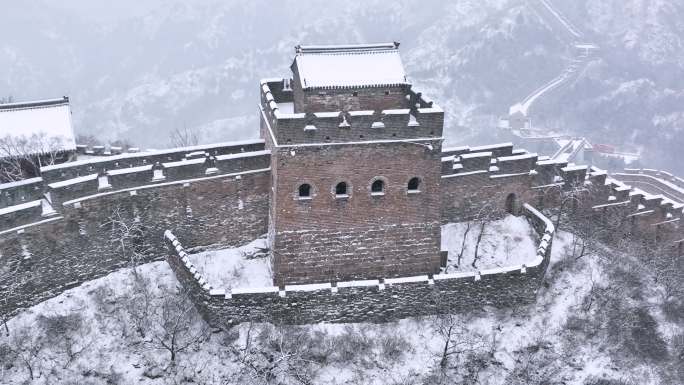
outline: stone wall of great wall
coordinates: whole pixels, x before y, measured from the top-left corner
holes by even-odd
[[[229,326],[248,321],[294,324],[321,322],[384,322],[402,318],[454,312],[463,312],[488,306],[503,308],[534,302],[549,262],[554,232],[553,223],[529,205],[525,204],[522,213],[529,218],[539,237],[539,246],[536,256],[530,256],[529,264],[472,272],[415,276],[370,280],[333,282],[303,285],[291,285],[260,288],[223,290],[211,287],[191,263],[181,243],[170,230],[165,233],[168,248],[167,259],[179,280],[192,296],[201,313],[214,326]]]
[[[117,270],[130,262],[111,240],[117,236],[110,223],[113,214],[119,212],[126,222],[140,223],[146,237],[133,240],[137,248],[145,251],[142,262],[167,258],[182,283],[193,290],[205,311],[210,310],[214,321],[236,322],[247,319],[280,320],[297,323],[325,318],[332,321],[361,320],[373,321],[438,312],[441,308],[466,309],[487,304],[498,306],[532,301],[549,258],[532,261],[525,267],[462,274],[390,278],[382,280],[342,282],[270,288],[268,293],[246,290],[223,293],[200,283],[182,259],[165,252],[163,232],[170,229],[186,246],[239,245],[263,235],[268,228],[269,192],[271,187],[270,152],[264,150],[264,141],[256,141],[203,146],[150,153],[114,155],[101,160],[83,161],[45,168],[41,178],[0,185],[0,302],[0,314],[9,314],[58,294],[66,289]],[[443,224],[474,216],[484,204],[497,212],[513,211],[529,216],[539,231],[542,222],[531,207],[546,208],[556,206],[563,193],[581,185],[589,196],[585,203],[595,219],[620,218],[623,233],[659,240],[681,254],[684,242],[682,204],[632,188],[608,176],[605,172],[548,160],[504,144],[484,147],[445,148],[442,152],[441,207]]]
[[[676,202],[684,203],[684,179],[675,176],[668,172],[650,169],[626,169],[622,172],[613,174],[616,178],[632,186],[640,188],[653,194],[660,194]]]
[[[17,308],[29,306],[89,280],[108,274],[131,263],[130,254],[122,251],[117,240],[125,236],[143,262],[161,259],[164,254],[163,231],[171,227],[192,245],[240,245],[264,234],[267,230],[270,152],[264,150],[264,141],[257,141],[201,146],[148,153],[128,154],[43,168],[42,178],[0,186],[3,206],[0,210],[0,295],[0,313],[11,313]],[[120,226],[111,224],[113,219],[140,231],[124,234]]]

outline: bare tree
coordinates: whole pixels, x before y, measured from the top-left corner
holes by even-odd
[[[196,129],[190,128],[185,125],[182,128],[180,127],[175,128],[171,133],[170,140],[172,147],[185,147],[198,145],[200,141],[200,136]]]
[[[133,288],[131,296],[124,305],[125,310],[132,322],[135,330],[141,338],[145,339],[152,326],[152,316],[154,303],[153,299],[153,295],[150,289],[151,281],[146,277],[137,273],[137,269],[134,265],[132,274],[133,284]]]
[[[13,329],[11,334],[5,344],[0,345],[0,351],[2,354],[2,360],[6,363],[11,363],[18,360],[28,373],[29,379],[32,380],[35,378],[35,365],[41,361],[40,356],[44,346],[44,340],[37,334],[32,326],[22,325]]]
[[[147,206],[140,209],[133,207],[130,213],[123,206],[118,205],[113,208],[108,220],[101,225],[101,227],[110,228],[109,240],[122,257],[128,260],[133,269],[134,274],[137,274],[136,266],[151,252],[151,246],[146,243],[148,233],[147,228],[140,217],[145,215],[149,207]]]
[[[6,97],[0,97],[0,104],[13,103],[14,101],[14,97],[11,95],[10,95]]]
[[[2,303],[5,310],[2,315],[2,321],[5,331],[6,336],[10,337],[10,331],[8,326],[9,310],[12,305],[12,300],[18,292],[28,281],[29,277],[27,272],[22,271],[20,263],[15,264],[13,268],[11,263],[8,261],[2,261],[2,266],[0,266],[0,271],[5,279],[2,290],[0,292],[0,300]]]
[[[257,331],[251,322],[246,333],[244,346],[235,353],[240,357],[243,379],[260,383],[287,383],[312,384],[316,371],[320,363],[326,359],[320,357],[320,345],[326,345],[319,340],[313,340],[305,328],[267,325]],[[327,350],[323,355],[329,354],[331,350]]]
[[[0,139],[0,181],[4,181],[9,182],[23,179],[37,175],[41,167],[54,164],[64,159],[65,154],[63,147],[65,141],[63,137],[58,137],[48,136],[44,133],[27,136],[6,136]]]
[[[52,315],[39,315],[37,318],[38,325],[44,330],[46,343],[50,345],[51,349],[64,354],[65,358],[62,368],[67,368],[74,360],[91,346],[95,342],[88,337],[89,334],[88,325],[83,322],[82,316],[77,312],[62,315],[58,314]]]
[[[180,293],[166,292],[161,303],[155,310],[153,317],[152,329],[151,333],[153,345],[159,349],[166,350],[169,354],[169,359],[174,365],[178,354],[194,347],[198,346],[208,338],[210,330],[195,308],[187,292]]]
[[[123,205],[118,205],[113,208],[108,220],[100,226],[109,229],[109,241],[122,258],[128,261],[132,272],[133,290],[131,296],[126,300],[124,308],[134,326],[135,330],[142,339],[146,338],[151,327],[154,304],[154,296],[150,289],[151,283],[148,278],[139,274],[138,265],[152,252],[151,247],[147,242],[148,232],[140,217],[146,214],[148,206],[140,210],[135,207],[128,211]]]
[[[461,215],[464,219],[465,229],[462,237],[460,250],[457,256],[457,266],[460,266],[465,252],[467,248],[468,238],[472,231],[477,231],[474,259],[472,263],[473,267],[475,267],[479,254],[479,248],[482,241],[486,234],[486,225],[502,214],[492,205],[487,203],[483,204],[477,203],[467,200],[463,205],[461,209]]]
[[[550,200],[554,203],[556,216],[554,226],[559,230],[563,216],[567,215],[568,211],[578,208],[586,196],[587,196],[588,190],[580,180],[569,185],[561,184],[552,185],[542,190],[545,200]]]
[[[494,218],[498,217],[500,213],[499,214],[492,204],[486,203],[479,209],[474,219],[475,224],[477,233],[476,242],[474,248],[474,254],[472,263],[472,267],[475,268],[479,257],[480,246],[486,234],[487,226]]]
[[[459,359],[462,356],[487,352],[489,348],[487,340],[483,337],[469,330],[465,326],[468,322],[456,314],[444,314],[433,317],[433,325],[438,335],[444,344],[440,356],[440,367],[443,369],[447,367],[451,358]]]
[[[478,215],[476,214],[473,216],[466,214],[475,210],[475,205],[473,201],[469,199],[464,202],[464,211],[466,221],[462,222],[465,223],[465,228],[462,239],[461,246],[460,250],[457,256],[457,267],[460,267],[463,256],[466,248],[467,242],[467,238],[473,226],[473,222]]]

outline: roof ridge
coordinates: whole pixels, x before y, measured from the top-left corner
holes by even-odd
[[[345,51],[341,50],[335,51],[322,51],[310,52],[304,53],[307,55],[327,55],[331,56],[344,55],[351,55],[374,54],[392,54],[396,52],[396,50],[367,49],[369,50],[361,50]]]
[[[361,52],[366,53],[369,51],[397,51],[400,43],[396,42],[390,43],[360,44],[332,45],[298,45],[294,47],[297,54],[305,54],[346,53]]]
[[[69,105],[69,97],[65,96],[57,99],[50,99],[33,101],[21,102],[8,103],[4,104],[0,104],[0,111],[12,110],[27,109],[45,107],[55,106],[62,105]]]

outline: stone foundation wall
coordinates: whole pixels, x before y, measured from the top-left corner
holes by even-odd
[[[395,277],[403,275],[421,273],[434,273],[439,272],[440,222],[433,223],[401,224],[370,226],[341,227],[334,229],[308,230],[279,232],[272,247],[278,254],[274,271],[278,272],[276,284],[299,284],[342,280],[365,279],[384,277]]]
[[[229,327],[242,322],[251,321],[294,324],[321,322],[384,322],[402,318],[453,312],[464,312],[489,306],[500,307],[514,307],[534,302],[549,262],[554,231],[553,224],[531,206],[525,205],[523,212],[530,220],[540,237],[539,249],[526,265],[487,270],[474,273],[441,274],[358,281],[349,281],[267,288],[222,290],[212,288],[201,276],[190,262],[179,240],[168,230],[165,234],[168,250],[166,257],[180,282],[191,293],[200,311],[211,325]]]

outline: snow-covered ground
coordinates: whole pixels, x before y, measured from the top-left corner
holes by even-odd
[[[449,250],[449,262],[446,272],[465,271],[475,271],[490,268],[520,265],[528,262],[534,258],[537,246],[534,231],[525,218],[509,215],[503,219],[487,223],[484,228],[478,251],[478,256],[475,262],[475,247],[481,228],[478,223],[472,222],[466,238],[465,247],[462,248],[464,235],[468,223],[452,223],[442,226],[442,250]],[[272,286],[272,269],[266,251],[268,247],[266,238],[260,238],[243,246],[225,249],[204,251],[189,256],[190,260],[212,287],[216,289],[255,288]],[[463,250],[460,266],[458,264],[458,255]]]
[[[537,246],[534,230],[525,218],[509,215],[502,219],[486,223],[478,249],[477,261],[475,258],[475,248],[482,228],[479,222],[472,222],[450,223],[442,226],[442,250],[449,250],[449,259],[446,272],[465,271],[474,271],[491,268],[525,264],[535,258]],[[458,258],[461,254],[460,265]],[[467,231],[464,242],[464,235]]]
[[[137,267],[137,277],[144,277],[144,285],[138,285],[132,269],[125,269],[86,283],[24,311],[8,321],[11,338],[0,332],[0,384],[226,384],[432,384],[475,383],[484,385],[535,384],[593,385],[597,379],[617,379],[624,382],[603,382],[609,384],[663,385],[653,362],[614,359],[611,350],[620,348],[602,339],[598,330],[585,333],[568,326],[572,317],[586,313],[586,298],[594,290],[610,286],[601,258],[589,254],[577,260],[568,254],[574,237],[563,231],[556,233],[546,285],[542,286],[536,304],[501,310],[493,309],[455,316],[454,340],[460,353],[451,355],[446,369],[439,366],[445,340],[437,317],[413,318],[385,324],[322,324],[288,327],[265,324],[242,324],[229,331],[208,333],[205,340],[178,354],[175,365],[170,364],[168,352],[159,346],[155,332],[159,304],[178,283],[166,262],[151,263]],[[69,316],[80,315],[79,329],[68,339],[46,340],[45,317]],[[152,315],[153,324],[147,326],[132,316],[146,310]],[[525,226],[508,222],[513,219],[505,219],[501,223],[524,234]],[[32,381],[24,359],[32,365]],[[148,332],[141,335],[136,328],[139,324]],[[136,297],[144,306],[132,306]],[[69,359],[66,346],[70,346],[73,359]],[[10,352],[20,347],[20,357]],[[149,292],[149,297],[139,295],[140,291]]]
[[[191,261],[213,288],[218,289],[245,288],[255,288],[272,286],[272,272],[269,257],[264,251],[268,249],[267,239],[260,238],[246,245],[234,248],[206,251],[188,256]]]

